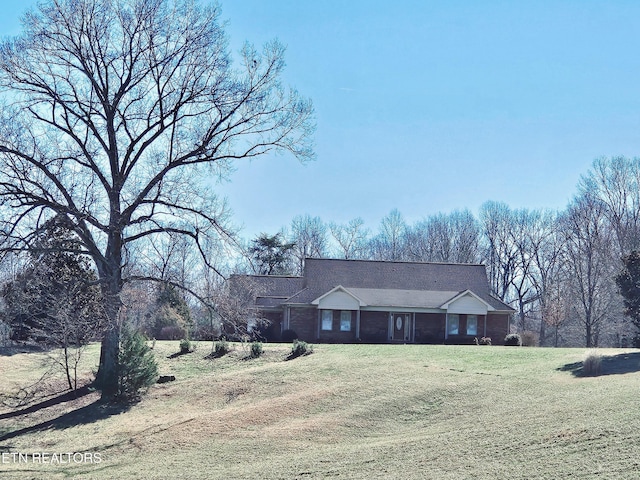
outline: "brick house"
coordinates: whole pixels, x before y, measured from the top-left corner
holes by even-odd
[[[268,341],[277,341],[290,336],[310,342],[355,343],[472,343],[476,337],[492,337],[494,345],[501,343],[509,330],[510,316],[515,310],[491,295],[484,265],[355,260],[309,259],[305,262],[304,276],[231,276],[230,283],[250,282],[254,286],[252,300],[257,316],[269,320],[269,326],[262,332]]]

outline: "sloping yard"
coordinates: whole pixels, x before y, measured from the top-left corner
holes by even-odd
[[[263,357],[246,360],[247,351],[238,344],[230,355],[212,360],[205,358],[212,345],[201,343],[195,353],[167,358],[178,350],[178,342],[160,342],[154,347],[164,375],[175,375],[177,381],[155,386],[141,402],[126,409],[99,404],[97,393],[84,390],[78,398],[60,396],[62,382],[48,382],[49,397],[34,397],[29,404],[15,406],[15,392],[37,380],[43,372],[43,353],[0,355],[3,403],[0,407],[1,478],[54,478],[225,479],[248,478],[285,479],[359,478],[448,479],[557,479],[561,478],[610,479],[632,478],[640,472],[640,351],[606,350],[600,377],[585,377],[580,374],[584,350],[462,346],[380,345],[316,345],[314,354],[285,362],[289,345],[267,344]],[[85,356],[87,374],[94,366],[99,349],[94,345]]]

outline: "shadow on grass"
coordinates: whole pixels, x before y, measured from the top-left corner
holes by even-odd
[[[637,372],[640,372],[640,352],[635,352],[631,353],[627,352],[611,356],[602,356],[600,366],[599,373],[595,376],[618,375]],[[570,372],[577,377],[584,377],[589,376],[584,373],[583,368],[583,361],[563,365],[556,370]]]
[[[97,399],[95,402],[85,406],[61,415],[53,419],[31,426],[5,433],[0,436],[0,442],[31,433],[54,429],[64,429],[80,425],[93,423],[127,411],[131,406],[131,404],[119,404],[107,403]],[[0,445],[0,452],[7,446]]]
[[[47,350],[41,347],[42,346],[27,344],[23,345],[0,346],[0,356],[11,356],[19,354],[30,353],[37,353],[42,352]]]
[[[75,400],[85,396],[93,391],[90,385],[86,385],[74,391],[70,391],[49,399],[30,406],[25,408],[6,413],[0,414],[0,420],[11,418],[36,412],[42,409],[54,406],[63,403]]]
[[[172,359],[189,354],[193,353],[193,350],[188,350],[190,351],[180,351],[167,356],[166,358],[168,359]]]

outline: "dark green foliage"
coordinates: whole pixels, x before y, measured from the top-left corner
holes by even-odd
[[[156,301],[158,305],[165,305],[170,307],[187,323],[191,323],[191,315],[190,310],[184,299],[177,290],[175,286],[168,284],[163,284],[159,290]]]
[[[504,344],[506,346],[522,346],[522,340],[519,334],[509,334],[505,337]]]
[[[60,218],[56,217],[47,223],[37,235],[31,245],[27,264],[18,274],[15,279],[4,286],[2,293],[5,306],[3,313],[7,323],[11,326],[13,339],[23,341],[35,341],[58,347],[75,346],[83,345],[99,337],[105,318],[100,289],[95,285],[97,277],[87,257],[75,252],[80,250],[79,242],[72,232],[67,229]]]
[[[191,342],[187,339],[182,339],[180,342],[180,353],[183,354],[190,353],[192,347]]]
[[[153,316],[153,323],[151,327],[150,334],[155,338],[166,340],[175,340],[189,335],[193,323],[190,310],[186,302],[174,285],[166,284],[162,284],[158,291],[156,301],[156,306]]]
[[[263,352],[263,346],[261,342],[256,342],[251,343],[251,352],[250,354],[252,358],[257,358],[261,356]]]
[[[122,329],[120,336],[120,347],[117,367],[118,387],[117,398],[122,401],[126,402],[135,400],[139,398],[142,392],[155,383],[158,377],[158,367],[152,350],[147,346],[145,337],[140,333],[126,327]]]
[[[615,280],[620,292],[624,299],[624,314],[629,317],[638,330],[640,330],[640,252],[634,250],[628,255],[622,258],[624,266],[622,270],[615,278]]]
[[[253,244],[249,251],[259,268],[259,273],[267,275],[284,274],[291,273],[291,250],[295,247],[295,243],[288,243],[282,239],[280,233],[272,236],[263,233],[252,241]]]
[[[228,342],[223,338],[214,343],[214,354],[216,357],[220,357],[225,355],[230,352],[230,348]]]
[[[490,337],[483,337],[479,339],[475,337],[475,341],[476,345],[485,345],[490,346],[492,345]]]
[[[308,344],[307,342],[302,341],[298,340],[294,340],[292,347],[291,353],[289,354],[288,359],[291,359],[306,355],[313,353],[313,346]]]

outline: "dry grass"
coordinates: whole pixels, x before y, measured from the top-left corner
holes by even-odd
[[[23,415],[6,417],[13,409],[0,410],[0,452],[98,452],[102,460],[100,464],[58,465],[0,463],[3,478],[204,478],[412,478],[421,479],[628,478],[628,474],[638,470],[640,449],[640,414],[635,406],[640,379],[640,352],[605,351],[598,378],[582,378],[579,372],[584,351],[529,348],[427,346],[315,345],[314,354],[285,362],[291,346],[266,344],[261,358],[247,360],[248,350],[236,345],[235,350],[220,359],[206,360],[212,344],[200,344],[194,353],[168,359],[178,348],[177,342],[158,342],[155,349],[163,375],[176,375],[177,381],[155,386],[141,402],[125,411],[99,405],[96,393]],[[41,372],[41,353],[0,357],[0,370],[6,380],[0,388],[6,394],[38,377]]]
[[[602,357],[600,353],[596,350],[591,350],[586,353],[582,362],[582,371],[583,375],[588,376],[596,376],[600,374],[601,367],[602,361]]]

